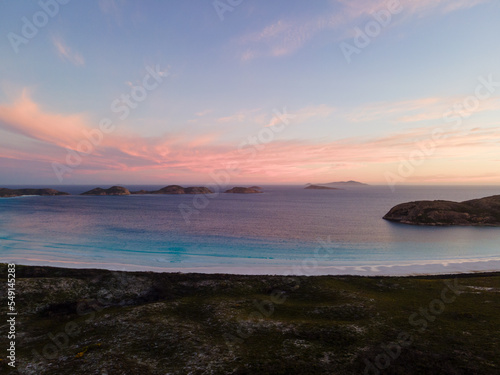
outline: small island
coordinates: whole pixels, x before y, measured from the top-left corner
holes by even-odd
[[[123,187],[118,186],[114,186],[108,189],[103,189],[99,187],[83,193],[81,195],[103,196],[118,196],[129,195],[131,194],[129,190]]]
[[[224,193],[243,194],[249,194],[258,193],[262,193],[262,191],[261,190],[256,188],[257,187],[234,187],[230,189],[225,191]]]
[[[36,196],[65,196],[70,194],[65,192],[61,192],[57,190],[48,188],[38,189],[16,189],[0,188],[0,197],[6,198],[10,197],[29,196],[31,195]]]
[[[382,219],[405,224],[418,225],[441,226],[450,226],[454,225],[467,226],[500,226],[500,195],[493,196],[461,202],[457,202],[441,200],[429,201],[417,201],[399,204],[392,208]]]
[[[311,183],[305,184],[308,185],[326,186],[331,187],[342,187],[340,188],[349,187],[364,187],[369,186],[368,184],[352,180],[348,180],[350,181],[340,181],[324,183],[311,184]]]
[[[189,187],[185,188],[179,185],[169,185],[167,186],[155,191],[151,191],[141,190],[136,192],[132,192],[132,194],[213,194],[214,192],[210,189],[206,187]]]
[[[359,182],[357,181],[350,180],[348,181],[343,181],[331,182],[324,185],[335,185],[352,186],[369,186],[368,184]]]
[[[305,187],[305,189],[309,189],[324,190],[341,190],[338,188],[325,186],[319,185],[309,185]]]

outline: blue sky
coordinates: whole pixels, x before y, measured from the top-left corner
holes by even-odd
[[[40,1],[0,1],[0,184],[156,183],[213,183],[217,175],[228,174],[232,183],[301,183],[354,179],[372,183],[407,184],[500,184],[498,143],[500,100],[500,53],[498,46],[500,3],[486,0],[316,1],[212,1],[44,0]],[[137,94],[123,119],[112,109],[124,104],[123,95]],[[144,89],[144,78],[156,69],[159,80],[146,80],[155,89]],[[113,121],[113,130],[106,133],[98,127],[103,118]],[[355,42],[360,32],[371,34],[362,46]],[[26,21],[34,26],[37,35],[26,35]],[[344,46],[357,49],[346,59]],[[85,134],[101,132],[93,141]],[[441,138],[432,137],[437,128]]]

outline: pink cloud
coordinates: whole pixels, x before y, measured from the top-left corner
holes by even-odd
[[[3,128],[12,132],[24,135],[30,138],[36,139],[67,148],[75,148],[77,142],[82,139],[84,130],[88,129],[86,125],[86,118],[82,115],[64,115],[43,112],[36,103],[32,101],[25,89],[20,99],[10,106],[0,106],[0,122]]]
[[[68,61],[78,66],[84,65],[85,61],[83,57],[80,53],[74,51],[65,44],[63,40],[59,37],[53,37],[52,41],[57,51],[59,56],[64,60]]]
[[[167,175],[208,181],[213,171],[237,168],[235,179],[252,181],[292,182],[307,178],[321,180],[341,174],[348,177],[348,173],[361,173],[365,175],[372,175],[385,165],[398,162],[416,148],[419,141],[430,139],[434,127],[423,127],[369,139],[356,137],[329,142],[311,142],[295,140],[277,140],[255,147],[247,146],[238,150],[239,143],[221,142],[217,133],[196,134],[170,134],[157,137],[144,137],[137,134],[125,134],[116,132],[105,135],[101,143],[92,154],[84,156],[84,162],[74,171],[74,175],[110,177],[119,174],[126,176],[141,175],[155,176],[159,181]],[[66,148],[76,149],[78,142],[85,139],[85,131],[91,130],[92,126],[83,115],[64,115],[45,112],[24,93],[20,100],[9,106],[0,106],[0,130],[17,138],[12,144],[1,142],[0,158],[51,163],[55,160],[64,164],[67,153]],[[491,156],[498,154],[498,140],[500,136],[500,124],[493,127],[485,128],[477,127],[465,134],[463,130],[444,129],[444,136],[437,146],[434,154],[428,156],[428,160],[444,160],[450,166],[466,157],[481,163],[491,160]],[[334,109],[324,106],[305,108],[296,112],[299,119],[326,115]],[[382,171],[377,178],[382,179]]]

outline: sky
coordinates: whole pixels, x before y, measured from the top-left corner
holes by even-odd
[[[500,185],[500,2],[493,0],[327,0],[319,1],[277,0],[174,0],[165,1],[95,0],[0,0],[0,185],[123,184],[299,184],[351,180],[393,186],[409,184],[463,184]]]

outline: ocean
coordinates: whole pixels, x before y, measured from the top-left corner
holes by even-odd
[[[216,272],[250,274],[363,274],[370,275],[462,272],[500,270],[500,227],[429,227],[404,225],[386,221],[381,218],[394,205],[407,201],[442,199],[460,201],[500,194],[500,187],[442,186],[398,186],[393,193],[388,186],[347,187],[342,190],[307,190],[302,186],[264,186],[262,194],[219,194],[214,197],[191,195],[73,196],[40,197],[32,196],[0,199],[0,262],[14,262],[20,264],[72,267],[185,272]],[[52,186],[59,190],[79,194],[96,186]],[[126,186],[131,190],[156,189],[163,186]]]

